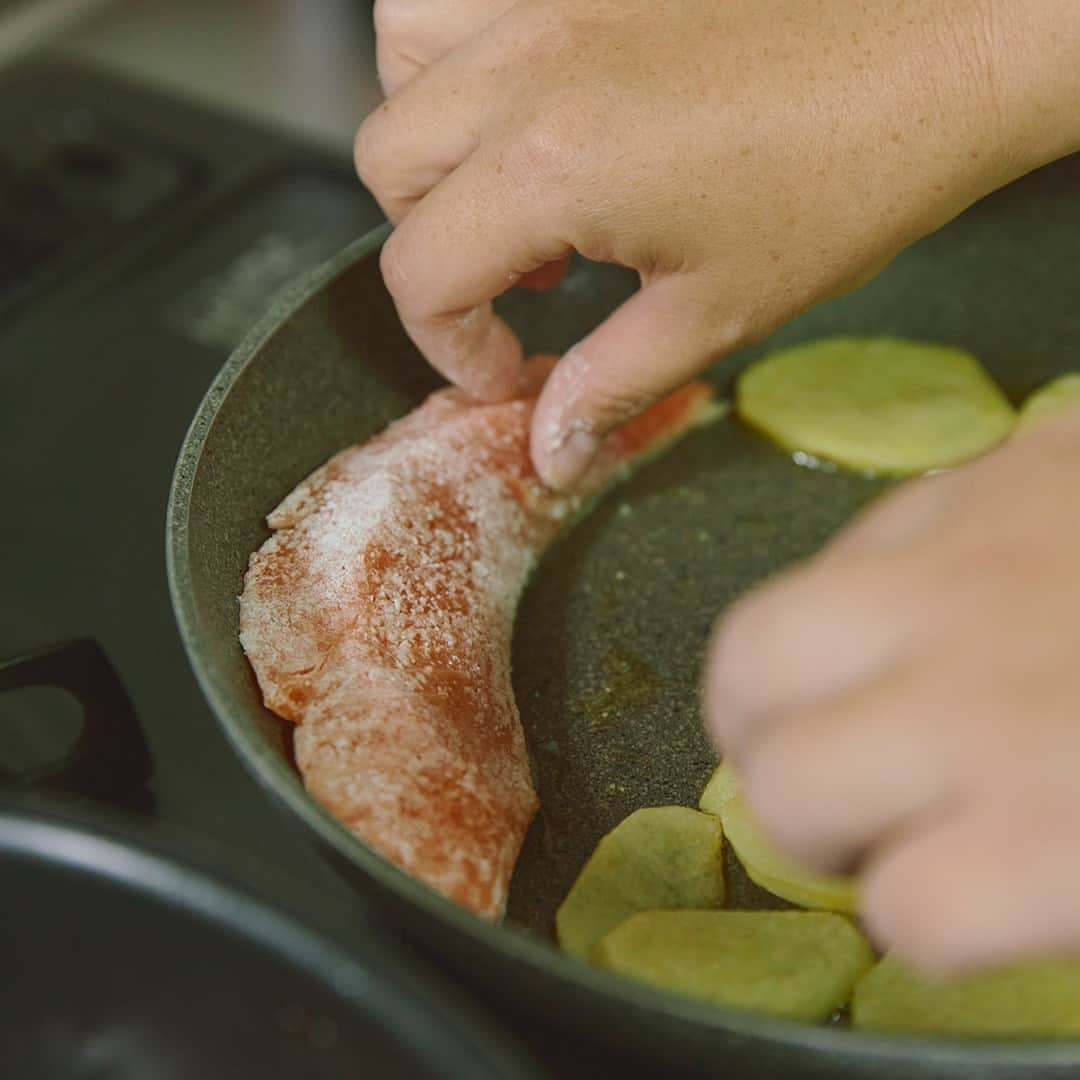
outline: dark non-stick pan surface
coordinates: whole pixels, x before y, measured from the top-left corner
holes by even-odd
[[[816,550],[830,534],[883,489],[880,480],[802,468],[730,417],[697,433],[613,493],[548,555],[523,599],[514,640],[515,685],[543,806],[520,860],[512,891],[508,926],[489,927],[429,893],[359,843],[307,798],[291,763],[288,726],[265,710],[237,641],[237,597],[248,555],[266,538],[265,515],[306,474],[338,449],[373,434],[439,384],[407,341],[380,281],[375,254],[382,233],[359,242],[277,305],[227,364],[196,417],[178,465],[170,509],[170,573],[178,620],[196,671],[231,741],[259,778],[364,887],[380,896],[390,917],[500,1003],[627,1047],[639,1057],[713,1071],[723,1062],[756,1077],[1066,1075],[1080,1068],[1080,1043],[996,1045],[882,1037],[792,1024],[676,999],[587,968],[559,955],[549,942],[553,912],[598,837],[633,809],[647,804],[694,803],[714,761],[699,722],[696,688],[705,641],[713,619],[733,598],[773,571]],[[709,373],[724,396],[738,370],[766,349],[832,333],[882,333],[956,344],[974,350],[1014,399],[1077,362],[1080,339],[1076,268],[1080,263],[1080,161],[1069,159],[986,200],[937,234],[910,249],[869,286],[799,317],[762,346],[746,350]],[[575,342],[633,287],[625,273],[580,263],[554,294],[507,296],[502,307],[530,348],[560,350]],[[731,865],[730,889],[735,906],[777,906]]]

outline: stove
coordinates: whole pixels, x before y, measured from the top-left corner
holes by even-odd
[[[0,523],[0,657],[37,652],[36,665],[97,666],[91,679],[131,702],[125,732],[141,731],[150,759],[144,802],[152,816],[195,830],[311,877],[332,891],[339,883],[301,841],[291,845],[273,825],[263,799],[227,749],[195,685],[175,632],[164,574],[163,516],[173,464],[188,422],[216,370],[276,289],[379,221],[378,210],[341,160],[265,132],[228,122],[66,65],[33,63],[0,76],[0,422],[5,449],[2,469],[8,509]],[[48,754],[65,751],[74,728],[67,693],[11,690],[1,698],[0,749],[9,776],[24,770],[49,782]],[[76,639],[95,643],[75,656],[46,646]]]
[[[71,813],[102,803],[125,815],[162,850],[213,855],[232,877],[295,906],[307,903],[313,919],[376,918],[361,898],[272,807],[230,751],[195,683],[175,629],[164,573],[165,503],[179,446],[196,406],[224,359],[280,288],[383,220],[377,206],[352,174],[348,143],[357,118],[378,99],[370,55],[370,12],[361,5],[325,5],[355,31],[349,46],[335,45],[342,87],[356,55],[365,52],[364,75],[329,110],[300,110],[287,92],[276,95],[282,110],[255,115],[229,89],[248,95],[244,78],[206,60],[188,87],[164,43],[152,43],[152,17],[170,13],[182,44],[199,40],[189,20],[213,5],[148,2],[115,6],[0,68],[0,479],[0,795],[34,786],[64,794]],[[515,1030],[558,1076],[646,1075],[515,1020]],[[272,83],[273,35],[252,32],[239,66]],[[237,7],[265,13],[296,17],[300,4],[254,3]],[[0,62],[11,52],[0,5]],[[225,17],[224,38],[245,36]],[[300,47],[318,59],[317,34]],[[20,19],[34,5],[13,5]]]

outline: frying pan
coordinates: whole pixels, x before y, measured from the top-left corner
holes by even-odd
[[[696,708],[696,684],[708,627],[725,604],[765,575],[813,550],[882,487],[867,477],[803,469],[730,418],[694,434],[607,499],[545,558],[519,608],[513,651],[515,685],[542,805],[513,882],[507,925],[489,926],[426,890],[361,844],[306,796],[291,761],[289,727],[262,707],[254,679],[237,643],[238,595],[248,555],[268,536],[263,517],[301,478],[341,447],[369,436],[415,404],[439,382],[407,341],[379,278],[376,254],[385,231],[358,241],[278,302],[222,369],[193,422],[176,468],[168,521],[169,574],[177,620],[196,674],[236,752],[285,809],[362,889],[378,898],[388,919],[506,1011],[623,1049],[637,1061],[704,1074],[725,1068],[759,1078],[1073,1075],[1080,1066],[1080,1043],[1001,1044],[891,1037],[796,1024],[682,1000],[561,957],[549,940],[552,913],[599,836],[637,806],[675,802],[693,805],[713,762]],[[976,352],[1016,399],[1073,362],[1080,346],[1075,270],[1080,261],[1080,161],[1071,159],[1027,177],[908,250],[868,287],[806,313],[772,337],[769,348],[830,333],[886,333],[963,345]],[[556,292],[539,296],[508,294],[500,305],[530,349],[564,350],[634,288],[626,272],[578,262]],[[729,866],[732,898],[739,907],[776,905]],[[763,350],[761,345],[717,366],[709,376],[726,393],[734,374]]]

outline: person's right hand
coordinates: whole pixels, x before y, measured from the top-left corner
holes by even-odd
[[[582,472],[603,434],[722,355],[767,333],[805,308],[867,279],[911,241],[938,227],[987,191],[1077,145],[1074,111],[1080,8],[1073,0],[907,0],[856,5],[847,0],[531,0],[445,4],[382,0],[383,74],[399,88],[361,127],[356,142],[357,169],[397,227],[383,249],[382,271],[408,333],[438,370],[480,398],[512,395],[521,376],[521,345],[491,311],[490,301],[527,273],[571,252],[636,269],[643,288],[564,357],[543,390],[532,427],[533,458],[544,480],[565,487]]]

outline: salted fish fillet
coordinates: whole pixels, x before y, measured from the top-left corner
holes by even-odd
[[[515,610],[531,570],[546,547],[601,488],[714,413],[712,390],[695,382],[653,406],[610,437],[581,489],[566,495],[545,487],[534,471],[529,452],[529,431],[535,398],[490,405],[472,403],[455,389],[440,390],[373,439],[342,451],[304,480],[266,519],[274,533],[250,559],[240,603],[240,639],[269,709],[296,724],[295,759],[309,793],[362,841],[426,884],[475,913],[494,920],[502,916],[516,858],[538,804],[511,682],[511,642]]]

